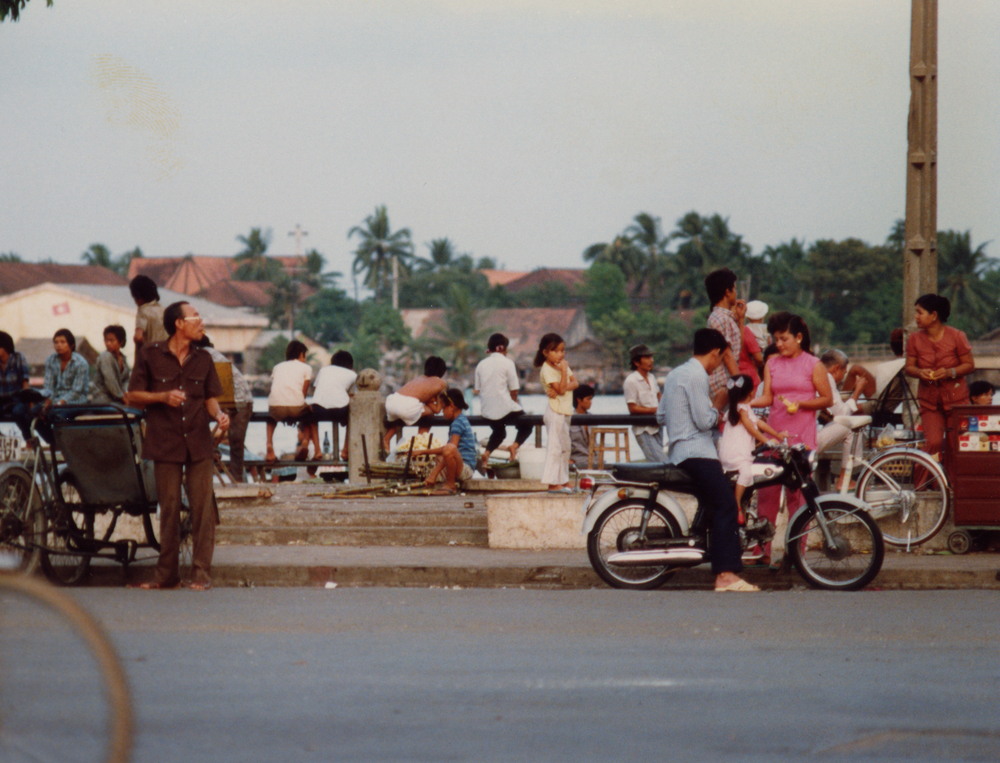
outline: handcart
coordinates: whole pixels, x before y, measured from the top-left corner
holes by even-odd
[[[152,463],[141,459],[142,411],[115,405],[53,406],[46,415],[53,432],[53,444],[47,448],[36,435],[38,419],[32,422],[31,449],[25,458],[0,465],[0,548],[18,553],[25,572],[41,568],[52,581],[64,585],[79,584],[87,577],[92,559],[107,559],[121,564],[124,575],[132,562],[154,556],[159,550],[156,515],[157,501]],[[145,539],[122,537],[120,520],[125,516],[140,518]],[[190,515],[185,506],[182,510],[182,551],[190,536]]]
[[[954,492],[953,530],[948,538],[948,548],[954,553],[963,555],[988,538],[989,534],[1000,532],[1000,406],[955,406],[949,415],[947,425],[948,446],[945,453],[945,464]]]

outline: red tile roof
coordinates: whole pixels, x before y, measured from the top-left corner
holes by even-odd
[[[97,266],[47,263],[0,262],[0,294],[9,294],[44,283],[115,285],[127,286],[127,279],[106,268]]]

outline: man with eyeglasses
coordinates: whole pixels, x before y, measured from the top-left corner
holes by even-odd
[[[190,589],[207,591],[211,586],[211,566],[218,518],[212,486],[214,467],[211,419],[224,431],[229,427],[229,417],[221,408],[217,399],[223,391],[210,354],[192,343],[204,336],[204,327],[198,311],[190,304],[182,301],[169,305],[164,312],[164,325],[169,339],[143,346],[132,374],[129,389],[129,403],[146,408],[147,425],[142,457],[153,460],[160,508],[160,555],[153,580],[140,585],[143,589],[168,589],[180,586],[179,563],[181,486],[183,478],[192,514],[193,555]]]

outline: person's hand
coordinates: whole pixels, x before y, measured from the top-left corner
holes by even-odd
[[[559,396],[554,389],[554,388],[550,386],[546,386],[545,389],[546,395],[550,398],[555,398]]]
[[[866,379],[861,376],[857,376],[855,383],[854,392],[856,396],[860,396],[862,393],[866,385]]]
[[[223,432],[227,431],[230,425],[230,419],[228,415],[224,412],[220,412],[216,419],[217,425],[217,431]]]
[[[780,445],[780,441],[776,439],[772,438],[767,440],[766,445],[770,448],[775,448]]]
[[[166,398],[164,402],[171,407],[180,407],[186,400],[186,393],[181,390],[174,389],[176,390],[169,390],[166,394]]]

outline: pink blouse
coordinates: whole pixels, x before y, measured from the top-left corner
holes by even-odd
[[[778,431],[788,431],[791,443],[803,443],[808,449],[815,449],[817,433],[816,422],[816,411],[799,409],[793,414],[789,414],[778,396],[783,396],[790,401],[799,402],[814,399],[818,395],[812,379],[813,369],[820,360],[806,351],[793,358],[778,355],[772,356],[767,364],[771,377],[771,388],[774,398],[771,405],[768,423]]]

